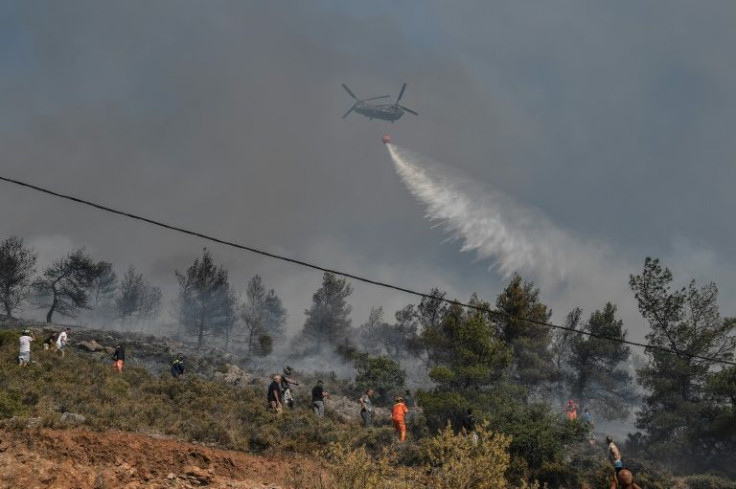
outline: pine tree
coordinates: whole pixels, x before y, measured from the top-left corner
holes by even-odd
[[[352,288],[345,278],[339,278],[330,272],[325,272],[323,278],[322,285],[313,295],[311,308],[305,311],[307,318],[304,325],[302,335],[312,341],[319,352],[327,345],[336,345],[341,343],[348,337],[351,325],[350,315],[352,308],[347,302],[347,298],[352,294]]]
[[[187,332],[197,336],[197,344],[200,348],[204,345],[205,337],[211,335],[224,334],[228,342],[230,331],[236,320],[237,316],[235,311],[236,299],[230,288],[227,271],[223,268],[215,265],[210,252],[205,248],[201,259],[197,258],[191,266],[183,273],[175,272],[179,286],[178,309],[180,321]]]
[[[0,243],[0,301],[4,310],[5,318],[12,318],[14,312],[18,310],[23,300],[27,297],[37,257],[35,252],[25,247],[22,239],[12,236]]]

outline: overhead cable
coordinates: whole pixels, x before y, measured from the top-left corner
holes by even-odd
[[[59,198],[71,201],[107,212],[123,216],[177,232],[201,238],[216,243],[316,270],[333,274],[365,283],[402,292],[426,299],[435,300],[508,319],[523,321],[552,329],[562,330],[595,338],[662,352],[679,356],[732,366],[736,366],[736,362],[694,354],[686,351],[680,351],[660,346],[636,342],[617,337],[613,337],[533,319],[514,316],[502,311],[494,310],[478,305],[471,304],[445,298],[385,282],[375,280],[343,271],[328,268],[304,261],[233,242],[195,231],[172,225],[146,217],[119,210],[83,199],[54,191],[32,184],[11,178],[0,176],[0,180]]]

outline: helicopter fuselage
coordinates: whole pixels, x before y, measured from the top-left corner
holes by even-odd
[[[394,122],[403,116],[405,112],[403,108],[394,104],[371,104],[360,102],[355,106],[354,111],[370,119],[379,119]]]

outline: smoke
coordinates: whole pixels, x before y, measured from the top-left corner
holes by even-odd
[[[636,269],[612,254],[605,244],[581,239],[559,228],[539,211],[522,205],[500,191],[472,180],[457,170],[432,161],[389,143],[388,149],[398,174],[412,195],[426,207],[426,218],[446,232],[450,238],[461,243],[461,252],[474,252],[478,259],[491,262],[490,268],[506,278],[515,273],[532,278],[555,305],[567,311],[579,306],[591,310],[602,307],[607,300],[619,306],[619,313],[626,319],[637,321],[636,310],[628,289],[628,272]]]

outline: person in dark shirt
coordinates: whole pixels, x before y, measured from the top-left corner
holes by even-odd
[[[114,352],[112,356],[113,362],[113,368],[120,374],[122,373],[125,356],[125,350],[122,345],[118,344],[116,347]]]
[[[273,380],[269,387],[267,393],[267,400],[271,409],[273,409],[277,414],[281,413],[283,408],[281,386],[281,375],[276,374],[273,378]]]
[[[179,353],[173,362],[171,368],[171,373],[173,377],[177,378],[183,375],[185,371],[184,364],[184,357],[182,353]]]
[[[312,390],[312,404],[315,414],[319,417],[324,417],[324,399],[328,397],[328,393],[324,391],[323,384],[324,384],[322,380],[318,380],[317,384],[315,386]]]

